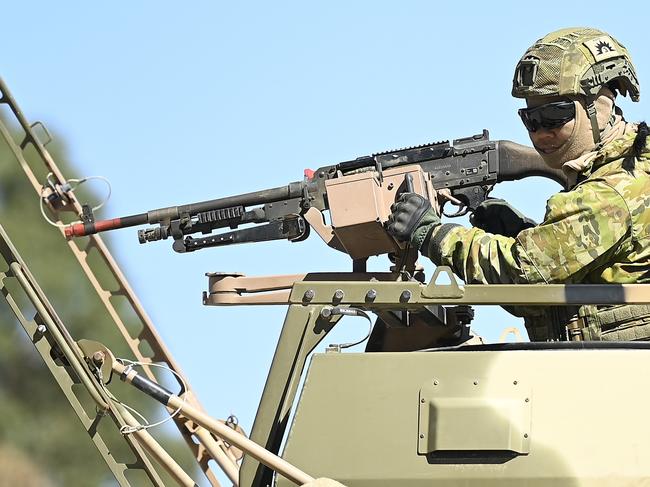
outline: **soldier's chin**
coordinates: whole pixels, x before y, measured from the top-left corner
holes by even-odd
[[[554,169],[561,169],[564,162],[566,162],[566,156],[567,148],[565,144],[557,148],[550,149],[548,148],[544,149],[534,146],[538,153],[542,158],[546,164],[550,167]]]

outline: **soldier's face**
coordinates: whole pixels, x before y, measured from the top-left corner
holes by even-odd
[[[565,144],[569,139],[573,132],[575,121],[572,120],[560,128],[550,129],[540,129],[535,132],[529,132],[529,136],[535,148],[541,153],[548,154],[555,152]]]
[[[539,127],[534,131],[528,131],[529,136],[534,147],[542,154],[552,154],[562,147],[570,138],[573,133],[575,126],[575,118],[570,120],[560,127],[550,128]],[[527,99],[527,104],[528,108],[533,108],[542,106],[551,103],[565,100],[565,98],[555,97],[535,97]]]

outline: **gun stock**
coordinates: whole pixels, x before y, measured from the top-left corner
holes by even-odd
[[[522,145],[509,141],[498,141],[498,146],[500,162],[498,182],[519,180],[528,177],[536,176],[548,178],[553,180],[564,187],[568,184],[566,176],[560,169],[553,169],[548,166],[534,148]]]

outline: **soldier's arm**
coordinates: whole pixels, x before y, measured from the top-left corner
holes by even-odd
[[[556,194],[548,201],[546,215],[543,223],[535,227],[522,231],[514,238],[490,234],[476,228],[466,228],[455,225],[441,225],[434,230],[422,250],[438,265],[448,265],[467,283],[538,283],[579,282],[593,269],[604,262],[630,230],[631,219],[625,201],[617,191],[602,181],[589,181],[569,192]]]

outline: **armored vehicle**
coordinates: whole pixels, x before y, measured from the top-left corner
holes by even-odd
[[[2,293],[120,485],[219,485],[215,465],[234,485],[253,486],[304,484],[322,476],[350,485],[436,485],[455,486],[516,485],[637,485],[650,478],[650,431],[644,420],[649,382],[642,372],[650,357],[650,347],[645,343],[568,340],[548,342],[486,343],[471,333],[472,305],[556,306],[650,304],[650,294],[645,285],[464,285],[442,266],[427,280],[412,249],[391,239],[382,225],[397,194],[406,190],[430,196],[435,189],[463,212],[474,209],[497,182],[539,174],[561,181],[561,174],[545,169],[531,150],[506,141],[490,141],[487,133],[454,141],[377,154],[321,168],[284,187],[102,221],[95,220],[92,209],[79,202],[70,185],[2,82],[0,102],[16,117],[18,131],[0,123],[2,137],[46,206],[57,219],[57,226],[105,306],[128,359],[116,358],[114,350],[91,336],[74,336],[52,306],[6,231],[0,229]],[[210,306],[277,305],[288,309],[249,439],[232,419],[222,421],[208,417],[97,232],[147,223],[159,226],[139,231],[141,243],[173,238],[173,249],[181,253],[230,244],[278,239],[301,240],[313,229],[329,246],[352,256],[352,272],[256,277],[211,272],[202,304]],[[121,380],[164,404],[206,477],[198,482],[161,445],[111,391]],[[371,331],[356,343],[331,344],[323,354],[312,352],[342,320],[367,320]],[[98,426],[107,424],[120,432],[119,439],[137,460],[120,460]],[[388,272],[366,272],[367,256],[389,252],[394,264]],[[174,373],[181,391],[174,394],[153,372],[160,363]],[[97,276],[97,265],[109,270],[118,287],[108,290]],[[33,318],[19,304],[18,293],[33,305]],[[115,296],[126,297],[129,314],[113,302]],[[365,352],[351,352],[346,349],[365,341]],[[136,483],[130,475],[133,469],[144,473]],[[204,235],[227,227],[224,233]],[[153,352],[143,353],[144,342]]]

